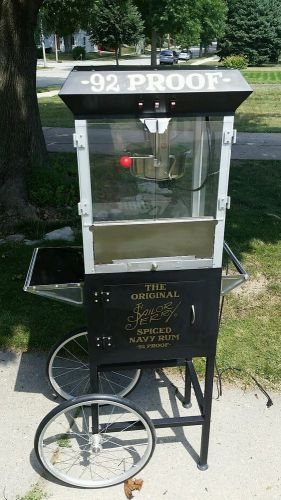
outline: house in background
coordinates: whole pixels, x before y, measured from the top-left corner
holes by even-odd
[[[97,45],[93,44],[85,31],[80,30],[72,35],[72,48],[79,46],[84,47],[86,52],[97,52],[98,50]],[[45,48],[47,53],[50,52],[55,52],[55,35],[51,35],[44,38]],[[57,37],[57,47],[59,51],[64,52],[65,50],[64,41],[63,37]]]

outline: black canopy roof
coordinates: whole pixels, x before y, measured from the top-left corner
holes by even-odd
[[[233,114],[239,105],[251,94],[252,90],[238,70],[200,66],[200,67],[189,66],[188,68],[171,67],[131,66],[78,66],[73,68],[65,82],[59,94],[61,98],[73,113],[76,119],[111,117],[148,117],[202,115],[228,115]]]

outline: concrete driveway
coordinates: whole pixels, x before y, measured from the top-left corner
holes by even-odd
[[[281,455],[280,410],[281,394],[271,394],[274,404],[271,408],[267,408],[264,396],[258,391],[254,389],[244,392],[243,388],[225,385],[222,397],[218,401],[214,392],[209,459],[209,468],[205,473],[197,470],[196,463],[200,440],[200,427],[193,427],[157,430],[158,441],[153,457],[137,477],[144,480],[142,491],[134,494],[136,499],[153,500],[281,500]],[[125,500],[123,485],[99,490],[85,490],[60,484],[41,469],[37,462],[33,449],[34,434],[40,421],[59,402],[54,400],[44,376],[45,355],[28,353],[18,354],[3,352],[0,354],[1,366],[1,378],[0,395],[1,399],[0,434],[1,449],[0,460],[0,491],[3,499],[12,500],[23,497],[35,484],[53,500],[113,500]],[[153,371],[147,371],[130,398],[148,411],[151,417],[161,418],[170,415],[198,414],[196,402],[190,410],[184,410],[174,396],[174,390],[164,377],[156,376]],[[183,388],[183,379],[179,375],[172,380],[179,388]]]

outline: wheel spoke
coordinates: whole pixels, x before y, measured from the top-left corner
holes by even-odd
[[[43,421],[40,425],[36,435],[36,452],[45,468],[57,478],[65,483],[81,487],[103,487],[121,483],[134,475],[141,470],[149,459],[153,451],[155,443],[155,437],[152,425],[148,421],[148,417],[132,403],[123,398],[92,395],[80,398],[64,404],[66,408],[53,410]],[[93,417],[97,410],[102,431],[97,434],[92,434],[91,430]],[[125,431],[132,429],[137,422],[142,422],[143,429],[125,434]],[[123,421],[125,427],[110,433],[110,429],[114,424]],[[135,443],[134,441],[137,432],[141,434]]]
[[[89,376],[88,343],[88,334],[84,329],[79,332],[70,334],[64,338],[61,343],[57,345],[49,355],[48,364],[48,372],[50,382],[55,392],[66,400],[69,400],[78,395],[85,394],[90,391]],[[105,393],[125,396],[134,388],[140,377],[140,369],[132,369],[123,371],[116,370],[99,372],[99,376],[100,390]],[[72,375],[77,375],[74,380],[70,380]]]

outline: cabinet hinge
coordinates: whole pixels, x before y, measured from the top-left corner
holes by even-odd
[[[228,130],[224,132],[223,141],[224,144],[235,144],[236,142],[237,136],[237,132],[234,128],[234,130]]]
[[[78,215],[82,216],[89,215],[88,209],[88,205],[87,202],[79,202],[78,205]]]
[[[94,295],[94,302],[97,303],[101,303],[99,302],[106,303],[110,302],[110,292],[106,292],[102,291],[101,292],[95,291],[93,295]]]

